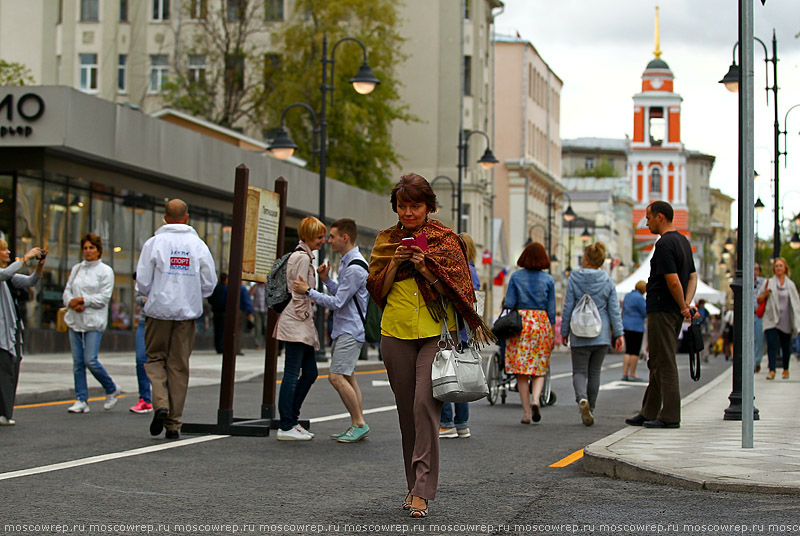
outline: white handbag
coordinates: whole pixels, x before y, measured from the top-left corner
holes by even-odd
[[[439,349],[433,361],[431,375],[434,398],[443,402],[472,402],[487,396],[489,391],[486,382],[483,370],[480,353],[469,343],[460,348],[454,342],[447,328],[447,321],[446,316],[442,322],[442,333],[438,344]],[[468,342],[474,339],[471,330],[465,321]]]

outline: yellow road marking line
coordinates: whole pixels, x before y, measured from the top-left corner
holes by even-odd
[[[20,405],[14,406],[14,409],[20,409],[44,407],[70,404],[74,403],[74,400],[69,400],[67,401],[58,401],[54,402]],[[386,368],[381,370],[371,371],[356,371],[355,375],[366,374],[371,374],[386,373]],[[88,399],[89,402],[106,400],[104,396],[102,397],[97,397]],[[328,377],[328,374],[317,377],[323,379]],[[117,398],[124,398],[129,395],[123,394]],[[276,383],[280,384],[281,380],[277,380]]]
[[[556,467],[558,468],[565,467],[571,464],[580,459],[584,456],[584,449],[581,449],[550,465],[549,467]]]

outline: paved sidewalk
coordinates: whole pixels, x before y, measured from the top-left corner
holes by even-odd
[[[71,353],[44,353],[23,356],[15,406],[57,401],[74,400],[74,384]],[[135,366],[135,352],[112,352],[100,354],[99,359],[112,378],[122,389],[124,393],[135,395],[138,391],[138,385]],[[222,356],[214,351],[193,351],[190,361],[190,374],[189,387],[219,385],[221,378]],[[245,350],[245,355],[237,356],[235,370],[235,382],[241,382],[250,380],[264,375],[265,357],[265,350]],[[357,370],[375,370],[383,368],[383,362],[377,359],[377,350],[370,349],[368,353],[369,360],[358,360]],[[89,371],[86,371],[90,397],[104,396],[105,392]],[[281,379],[284,361],[282,355],[278,357],[277,370],[277,378]],[[329,362],[317,362],[320,374],[327,374]]]
[[[755,375],[755,404],[760,413],[760,420],[754,422],[754,449],[742,449],[740,421],[723,421],[723,410],[728,407],[732,381],[732,368],[683,400],[681,429],[650,429],[628,426],[616,433],[586,447],[584,453],[584,466],[588,471],[626,480],[649,481],[696,489],[800,494],[800,423],[796,416],[800,406],[800,379],[781,380],[767,381],[764,373]]]

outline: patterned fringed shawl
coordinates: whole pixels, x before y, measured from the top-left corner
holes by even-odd
[[[487,344],[496,340],[490,329],[474,309],[475,297],[470,270],[466,258],[466,246],[457,234],[437,220],[431,219],[413,233],[406,229],[399,223],[379,233],[372,251],[367,288],[375,302],[384,308],[386,299],[381,297],[386,271],[396,249],[401,243],[402,238],[425,234],[428,242],[428,248],[425,252],[425,265],[451,291],[445,297],[453,302],[455,309],[475,333],[475,340],[479,345]],[[395,277],[396,281],[414,278],[427,307],[433,319],[438,322],[442,321],[444,312],[439,294],[414,267],[413,263],[409,261],[401,264]]]

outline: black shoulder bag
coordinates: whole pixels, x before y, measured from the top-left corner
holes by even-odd
[[[699,381],[701,374],[700,355],[704,347],[702,332],[702,327],[700,323],[693,319],[686,333],[689,352],[690,376],[695,381]],[[695,313],[692,310],[692,315]]]

